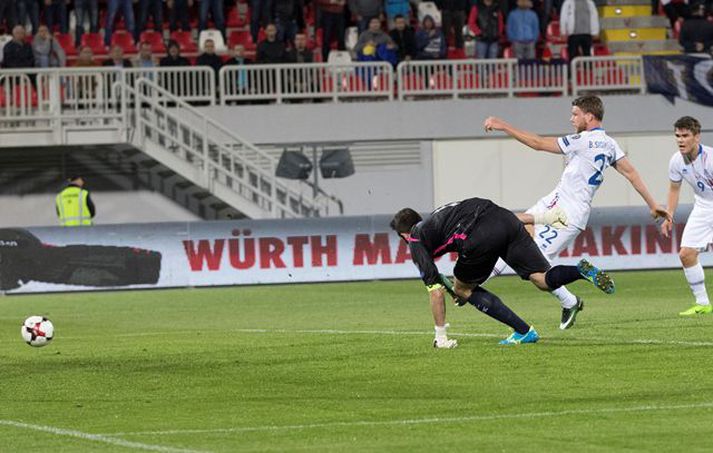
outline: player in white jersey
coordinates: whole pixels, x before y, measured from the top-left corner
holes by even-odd
[[[670,159],[669,168],[670,186],[668,196],[668,209],[672,216],[678,206],[681,185],[684,180],[694,189],[694,207],[686,223],[681,240],[679,256],[683,267],[684,273],[696,301],[694,306],[680,313],[681,316],[691,316],[699,314],[707,314],[713,312],[705,286],[704,270],[698,259],[699,251],[705,251],[713,242],[713,148],[701,145],[700,140],[701,124],[694,118],[686,116],[676,121],[674,125],[676,142],[679,149]],[[673,223],[667,219],[661,226],[662,233],[667,237],[671,234]]]
[[[484,126],[486,131],[500,130],[535,150],[564,155],[566,166],[560,181],[553,191],[541,199],[525,213],[517,214],[524,223],[533,223],[533,217],[559,205],[565,212],[567,221],[565,228],[559,229],[549,225],[535,225],[533,238],[547,258],[552,261],[586,228],[594,195],[604,179],[603,172],[611,166],[624,176],[644,199],[654,217],[670,217],[666,210],[657,204],[637,171],[625,155],[615,140],[608,136],[602,128],[604,110],[602,100],[595,96],[584,96],[573,100],[570,121],[574,127],[575,134],[558,138],[542,136],[516,128],[500,118],[490,117],[485,120]],[[564,330],[574,325],[577,313],[583,309],[583,301],[562,286],[551,293],[561,301],[562,313],[560,328]],[[494,275],[499,274],[506,266],[504,262],[498,262]]]

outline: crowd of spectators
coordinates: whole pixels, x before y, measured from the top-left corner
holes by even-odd
[[[495,58],[501,56],[505,45],[515,58],[536,59],[536,48],[553,13],[561,9],[560,23],[563,34],[567,36],[570,57],[589,54],[593,38],[599,34],[597,11],[591,0],[518,0],[436,0],[436,14],[419,15],[418,9],[407,0],[230,0],[105,0],[0,0],[0,27],[12,31],[12,40],[4,46],[2,67],[10,68],[66,66],[68,55],[53,33],[70,34],[68,12],[74,11],[76,22],[72,37],[77,50],[69,57],[74,65],[91,66],[98,57],[97,65],[135,67],[206,65],[216,70],[227,63],[247,64],[252,63],[269,64],[314,61],[315,44],[321,45],[321,61],[327,61],[331,49],[344,50],[346,26],[356,26],[358,34],[352,52],[355,59],[363,61],[381,60],[396,64],[405,60],[428,60],[448,58],[450,49],[462,57],[466,40],[474,40],[475,58]],[[157,59],[152,42],[141,41],[143,30],[152,29],[165,39],[164,18],[168,23],[168,29],[194,32],[191,26],[191,9],[198,12],[197,33],[212,26],[219,31],[223,39],[220,44],[209,38],[201,47],[201,55],[181,56],[181,46],[173,41],[165,41],[166,55]],[[226,35],[226,10],[237,9],[243,2],[243,12],[250,10],[243,23],[256,46],[247,51],[244,43],[229,42]],[[127,49],[111,40],[119,20],[134,42],[136,57],[127,59],[123,54]],[[98,56],[96,47],[87,50],[81,37],[86,33],[103,33],[103,44],[110,49],[108,59],[104,50]],[[34,38],[26,38],[26,25],[34,32]],[[224,53],[223,41],[232,44]]]

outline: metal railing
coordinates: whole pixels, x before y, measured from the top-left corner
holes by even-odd
[[[400,63],[397,69],[398,91],[399,99],[417,99],[423,97],[449,96],[455,99],[466,96],[485,95],[505,95],[509,97],[526,93],[556,93],[566,95],[568,88],[568,73],[566,64],[534,62],[520,62],[515,59],[487,59],[481,60],[408,61]]]
[[[392,66],[383,62],[355,62],[350,64],[329,64],[325,63],[278,65],[223,66],[219,74],[221,101],[222,105],[234,102],[257,100],[269,100],[281,103],[286,100],[327,99],[337,102],[341,100],[361,98],[393,100],[394,75]]]
[[[195,108],[152,81],[142,77],[132,86],[125,87],[131,93],[133,108],[129,121],[137,132],[134,143],[152,155],[151,145],[158,160],[205,188],[210,192],[252,217],[288,217],[321,216],[339,214],[339,201],[327,194],[313,198],[313,188],[304,182],[298,183],[298,190],[282,182],[274,175],[278,160],[251,144],[235,133],[204,115]]]
[[[643,57],[639,56],[604,56],[602,57],[577,57],[572,62],[572,95],[577,96],[584,92],[630,92],[642,94],[646,92]]]

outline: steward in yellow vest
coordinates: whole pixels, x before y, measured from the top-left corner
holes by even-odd
[[[74,176],[69,179],[69,183],[56,197],[56,210],[61,226],[92,226],[92,219],[95,215],[95,207],[91,199],[88,191],[84,189],[84,179],[80,176]]]

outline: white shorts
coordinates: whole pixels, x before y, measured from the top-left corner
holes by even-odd
[[[705,251],[713,242],[713,210],[701,208],[695,205],[687,221],[682,236],[681,243],[681,247],[693,248],[699,251]]]
[[[571,225],[562,229],[556,229],[549,225],[534,225],[534,232],[533,239],[540,249],[545,257],[551,262],[556,259],[561,252],[571,244],[582,231],[577,227]],[[526,211],[526,213],[531,214],[535,212],[544,212],[548,210],[544,199],[540,199],[537,204]]]

